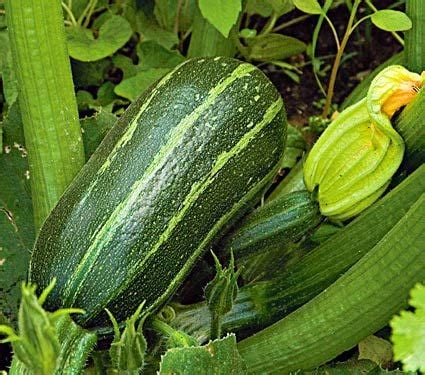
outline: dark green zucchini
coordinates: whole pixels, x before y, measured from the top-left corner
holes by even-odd
[[[198,258],[217,235],[261,195],[275,174],[285,146],[286,122],[282,100],[278,92],[262,72],[253,66],[230,58],[204,58],[189,60],[175,68],[134,102],[110,132],[63,196],[42,227],[31,258],[30,279],[43,290],[54,276],[58,282],[44,305],[50,309],[74,306],[84,309],[86,313],[75,318],[83,326],[102,328],[110,323],[104,311],[107,307],[120,322],[132,314],[141,301],[146,300],[146,310],[153,311],[167,301],[184,279]]]
[[[318,204],[311,199],[309,191],[299,191],[284,195],[279,197],[266,203],[244,218],[229,235],[225,237],[222,243],[222,248],[225,253],[233,252],[235,258],[247,257],[261,249],[261,255],[277,248],[282,248],[289,243],[298,241],[309,231],[319,224],[322,218],[319,209]]]

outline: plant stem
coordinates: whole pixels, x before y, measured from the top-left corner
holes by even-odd
[[[85,18],[85,20],[83,24],[83,27],[87,28],[90,22],[91,17],[97,4],[98,0],[92,0],[94,1],[90,1],[91,6],[90,7],[88,13]]]
[[[232,29],[230,36],[226,38],[212,25],[203,17],[197,6],[195,11],[191,38],[188,51],[188,57],[195,57],[218,56],[223,56],[234,57],[236,50],[235,42],[232,39]]]
[[[283,30],[283,29],[298,23],[303,21],[304,20],[305,20],[311,16],[310,14],[306,14],[293,19],[287,22],[280,24],[282,25],[276,26],[273,30],[273,32],[277,32]]]
[[[80,169],[84,163],[84,153],[76,101],[66,46],[64,25],[60,1],[42,0],[35,1],[21,0],[8,0],[6,4],[6,13],[13,61],[19,87],[19,101],[24,128],[25,144],[28,151],[32,194],[36,229],[39,228],[68,185]]]
[[[72,12],[71,8],[70,8],[63,2],[62,1],[62,6],[65,10],[69,17],[70,21],[73,26],[77,26],[77,22]]]
[[[263,29],[260,33],[262,35],[270,33],[273,29],[275,25],[278,18],[277,13],[275,12],[273,12],[270,18],[266,24]]]
[[[343,36],[340,47],[336,55],[332,69],[329,82],[326,99],[325,105],[322,114],[322,118],[327,118],[332,102],[336,80],[340,64],[344,51],[349,39],[357,10],[361,0],[356,0],[353,6],[344,36]]]
[[[221,337],[221,319],[220,314],[215,313],[211,313],[212,317],[211,318],[211,322],[210,335],[212,341]]]
[[[405,37],[406,41],[405,52],[406,50],[405,56],[408,70],[420,73],[425,69],[425,30],[424,26],[425,22],[425,1],[421,0],[407,0],[406,7],[406,13],[411,19],[413,24],[411,29],[406,32]]]

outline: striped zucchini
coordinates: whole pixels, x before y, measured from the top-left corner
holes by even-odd
[[[57,286],[46,301],[46,306],[51,309],[74,306],[85,309],[86,313],[75,318],[80,325],[101,329],[110,323],[103,309],[108,308],[120,322],[131,314],[142,301],[146,300],[147,310],[153,311],[167,301],[191,269],[197,259],[216,236],[236,218],[249,204],[260,196],[275,174],[285,145],[286,121],[281,97],[265,75],[253,66],[230,58],[190,59],[174,69],[134,102],[110,132],[63,196],[42,227],[31,258],[30,280],[43,289],[54,276],[57,280]]]

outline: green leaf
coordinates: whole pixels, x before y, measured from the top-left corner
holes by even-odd
[[[160,27],[156,21],[153,13],[153,9],[149,9],[149,3],[142,2],[138,0],[127,0],[123,6],[123,15],[129,22],[134,32],[139,32],[141,41],[146,41],[151,40],[156,42],[166,48],[171,48],[179,42],[178,36],[172,31],[166,30]]]
[[[281,169],[286,168],[292,168],[304,152],[306,147],[304,138],[298,129],[291,125],[286,128],[288,129],[286,145],[284,155],[281,161],[280,166]]]
[[[173,68],[179,64],[184,61],[184,57],[176,50],[170,50],[153,41],[148,41],[139,44],[137,52],[139,59],[139,68],[144,70],[154,68]]]
[[[289,12],[294,9],[294,6],[292,0],[267,0],[268,4],[269,3],[273,10],[277,15],[279,17]]]
[[[79,61],[94,61],[102,59],[111,55],[124,46],[133,33],[130,25],[126,19],[120,16],[113,16],[100,27],[98,37],[96,40],[91,32],[92,31],[81,27],[71,27],[67,29],[68,35],[68,48],[70,56]]]
[[[24,141],[22,126],[18,103],[14,102],[3,125],[4,138],[3,143],[3,152],[0,156],[0,296],[0,310],[13,321],[16,319],[20,293],[19,285],[26,277],[30,254],[30,250],[33,245],[35,234],[34,228],[27,154],[23,145]]]
[[[74,85],[78,87],[96,86],[100,86],[104,81],[107,75],[109,70],[112,66],[110,59],[104,59],[92,62],[83,62],[71,59],[71,65],[73,77]]]
[[[180,3],[180,9],[179,6],[179,2],[172,0],[155,0],[155,4],[154,13],[155,17],[158,22],[159,26],[164,29],[170,31],[174,31],[176,25],[178,30],[183,32],[187,31],[192,23],[194,13],[196,5],[196,0],[186,0]]]
[[[371,15],[371,19],[372,23],[379,28],[386,31],[403,31],[411,29],[412,23],[409,17],[404,13],[400,11],[393,10],[387,9],[383,9],[385,10],[380,10]]]
[[[162,358],[159,373],[161,375],[170,375],[174,374],[185,375],[191,375],[195,374],[200,375],[218,374],[235,375],[240,375],[247,374],[246,366],[238,352],[236,344],[236,336],[232,334],[224,338],[213,341],[204,346],[169,349]]]
[[[82,129],[84,146],[87,161],[94,152],[104,137],[116,122],[117,120],[116,116],[100,108],[100,112],[96,112],[94,116],[85,118],[80,121]]]
[[[253,60],[265,62],[269,62],[275,60],[282,60],[292,56],[300,54],[306,50],[306,44],[295,38],[279,34],[275,34],[262,35],[254,39],[250,39],[248,53],[248,57]]]
[[[308,14],[320,14],[323,12],[321,7],[317,0],[293,0],[293,2],[296,8]]]
[[[246,6],[245,11],[250,15],[257,14],[265,18],[271,16],[273,9],[269,2],[266,0],[248,0]]]
[[[139,96],[150,86],[167,73],[170,70],[166,68],[161,68],[157,69],[151,69],[144,71],[139,72],[136,76],[126,79],[116,86],[114,91],[118,95],[131,101],[135,100]]]
[[[199,7],[203,17],[207,19],[223,36],[227,38],[229,34],[232,27],[236,24],[239,14],[241,10],[241,0],[199,0]]]
[[[394,360],[403,362],[403,369],[406,371],[416,371],[425,372],[425,286],[418,283],[411,291],[409,303],[412,307],[416,308],[415,312],[403,311],[400,315],[393,318],[390,324],[392,328],[392,335],[391,339],[394,345]]]
[[[133,63],[132,59],[124,55],[119,54],[115,55],[114,55],[112,59],[114,67],[117,68],[122,71],[123,75],[123,80],[132,77],[136,75],[138,71],[138,66]]]
[[[392,346],[390,342],[386,340],[376,336],[371,335],[362,340],[358,345],[359,351],[359,360],[365,359],[366,360],[370,360],[382,367],[387,367],[392,361]]]

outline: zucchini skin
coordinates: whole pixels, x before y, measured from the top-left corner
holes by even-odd
[[[233,252],[235,258],[240,258],[249,256],[261,252],[262,255],[267,252],[278,248],[282,248],[291,242],[295,242],[299,240],[309,231],[318,225],[322,219],[318,204],[311,199],[309,191],[297,191],[279,197],[266,203],[245,217],[241,222],[223,241],[223,252],[228,253]]]
[[[261,71],[249,64],[230,58],[203,58],[185,61],[164,77],[133,103],[110,132],[70,186],[45,222],[35,245],[30,264],[30,280],[43,289],[54,276],[58,281],[46,302],[46,308],[75,307],[84,309],[86,313],[75,317],[78,324],[99,329],[109,327],[109,319],[103,309],[108,308],[120,322],[130,315],[144,299],[147,311],[153,311],[167,301],[184,279],[198,258],[220,232],[259,196],[274,176],[284,149],[286,134],[286,118],[282,100],[278,92]]]

